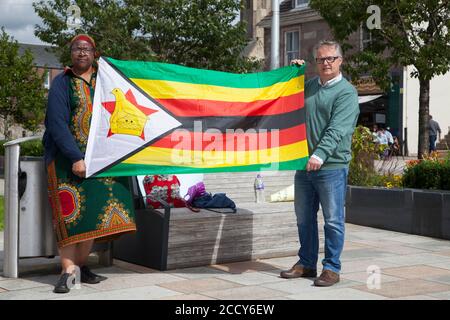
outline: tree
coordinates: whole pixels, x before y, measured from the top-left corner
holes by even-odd
[[[67,27],[66,22],[69,15],[67,9],[72,3],[68,0],[42,0],[34,4],[35,10],[44,22],[44,26],[36,26],[36,35],[43,41],[54,44],[61,48],[58,52],[63,63],[69,63],[67,44],[76,33],[84,32],[93,36],[103,55],[121,59],[148,60],[179,64],[199,68],[238,72],[244,72],[254,70],[260,66],[260,62],[240,55],[247,43],[244,22],[234,23],[236,15],[242,5],[240,0],[125,0],[121,1],[109,0],[78,0],[77,4],[81,10],[81,27],[76,31]]]
[[[428,126],[429,104],[430,81],[433,77],[446,73],[450,68],[450,0],[311,0],[310,6],[318,11],[328,23],[336,39],[344,43],[344,50],[354,49],[348,40],[350,35],[366,24],[372,13],[367,13],[369,5],[377,5],[381,10],[381,28],[370,30],[372,40],[369,46],[363,51],[357,50],[348,57],[349,63],[346,68],[352,78],[356,78],[363,72],[370,72],[378,84],[385,89],[390,85],[389,72],[390,66],[414,66],[416,70],[410,75],[417,78],[420,84],[419,109],[419,135],[418,156],[421,160],[428,151]]]
[[[44,80],[45,74],[38,74],[33,62],[33,54],[27,49],[23,55],[19,55],[19,46],[17,42],[5,32],[2,26],[0,37],[0,118],[3,123],[4,134],[5,138],[9,138],[8,128],[15,123],[21,125],[26,129],[34,132],[43,122],[46,98],[46,90],[44,87]]]

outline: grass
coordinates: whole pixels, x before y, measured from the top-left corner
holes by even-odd
[[[0,231],[2,231],[4,227],[4,197],[2,196],[0,196]]]

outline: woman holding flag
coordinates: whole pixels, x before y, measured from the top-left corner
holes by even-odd
[[[62,274],[54,289],[54,293],[66,293],[70,291],[71,276],[79,266],[81,273],[81,282],[95,284],[107,278],[94,274],[85,264],[95,241],[107,241],[124,233],[135,231],[133,202],[127,177],[111,178],[93,178],[85,179],[86,168],[84,158],[89,133],[96,76],[96,46],[94,41],[89,35],[81,34],[71,39],[70,46],[72,66],[67,68],[55,78],[49,92],[45,123],[46,129],[43,140],[48,178],[48,191],[53,213],[53,222],[62,264]]]

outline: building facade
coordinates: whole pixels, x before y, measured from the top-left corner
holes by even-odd
[[[372,128],[374,124],[385,127],[389,127],[392,134],[398,137],[404,153],[409,152],[409,155],[417,155],[418,119],[418,81],[409,77],[409,68],[392,68],[389,73],[393,81],[389,90],[385,91],[380,89],[369,75],[363,76],[354,84],[358,92],[361,112],[357,123]],[[292,59],[300,58],[306,61],[307,65],[305,76],[306,80],[316,74],[314,69],[315,63],[312,55],[314,46],[321,40],[333,39],[332,32],[326,21],[314,10],[308,7],[309,0],[285,0],[280,3],[280,66],[288,65]],[[445,111],[445,101],[450,101],[450,91],[442,89],[444,85],[449,83],[447,78],[443,79],[438,77],[432,84],[430,103],[430,112],[441,125],[444,136],[448,129],[450,113]],[[267,9],[267,15],[255,23],[256,19],[251,20],[255,26],[251,29],[253,33],[248,33],[249,38],[254,40],[254,29],[258,30],[259,35],[263,33],[265,71],[270,68],[271,33],[272,11]],[[362,28],[350,36],[349,41],[353,46],[353,50],[363,50],[371,40],[370,33]],[[252,10],[245,9],[241,17],[248,17],[252,15]],[[261,0],[252,2],[253,7],[257,7],[263,4]],[[355,51],[349,51],[345,54],[351,54]]]

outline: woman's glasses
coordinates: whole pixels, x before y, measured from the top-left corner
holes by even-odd
[[[75,48],[71,48],[71,52],[77,54],[82,54],[80,53],[88,54],[94,51],[96,49],[92,48],[87,48],[73,47]]]

